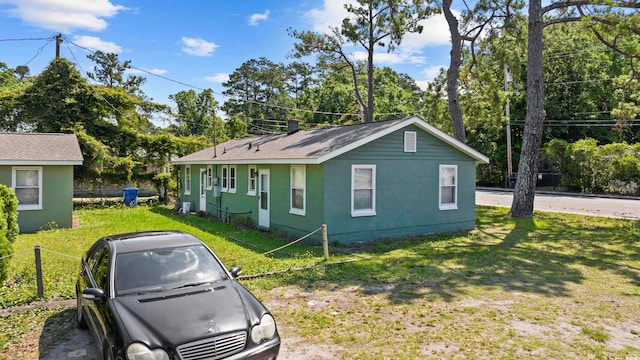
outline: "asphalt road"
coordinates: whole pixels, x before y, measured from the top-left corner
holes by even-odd
[[[563,193],[539,192],[535,194],[534,205],[534,210],[550,212],[556,212],[627,219],[634,220],[640,220],[640,198],[636,197],[591,196],[577,194]],[[487,189],[483,188],[476,191],[476,201],[477,205],[511,207],[513,196],[513,191],[504,189]]]

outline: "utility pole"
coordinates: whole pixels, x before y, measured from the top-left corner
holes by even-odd
[[[505,107],[505,112],[507,119],[506,130],[507,152],[508,179],[509,182],[513,173],[512,163],[511,140],[511,135],[510,112],[510,103],[507,95],[507,99]],[[511,80],[511,75],[509,72],[507,64],[504,64],[504,82],[505,92],[508,92],[509,88],[508,84]]]
[[[63,41],[61,33],[60,33],[56,35],[56,56],[54,57],[59,58],[60,56],[60,45]]]

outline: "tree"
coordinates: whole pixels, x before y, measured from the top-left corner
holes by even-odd
[[[421,32],[423,28],[420,21],[431,15],[435,10],[429,6],[430,1],[390,0],[358,0],[354,3],[346,3],[345,7],[350,16],[342,20],[341,28],[331,28],[329,35],[310,31],[300,31],[289,29],[290,35],[300,41],[295,44],[294,57],[300,57],[316,54],[319,66],[336,68],[347,67],[350,71],[356,99],[360,107],[363,122],[373,122],[375,110],[374,91],[374,54],[377,49],[386,48],[389,53],[400,44],[405,33]],[[348,45],[359,46],[365,50],[366,58],[362,64],[350,57],[347,49]],[[358,76],[361,71],[366,71],[367,84],[366,93],[360,89],[358,82]]]
[[[101,51],[97,51],[87,56],[91,60],[96,63],[93,73],[89,72],[86,74],[89,78],[107,87],[119,87],[124,89],[128,94],[137,95],[144,99],[144,94],[140,88],[146,81],[144,77],[133,75],[125,76],[125,72],[131,69],[130,60],[120,62],[117,54],[113,53],[105,53]]]
[[[452,46],[450,60],[450,65],[447,71],[447,96],[454,137],[461,142],[466,142],[466,137],[462,109],[459,101],[458,84],[460,73],[462,54],[464,43],[468,41],[471,54],[471,68],[476,62],[476,44],[481,35],[495,36],[496,29],[506,32],[516,24],[513,20],[515,16],[511,11],[521,9],[524,5],[523,1],[513,0],[508,0],[504,2],[481,0],[477,2],[473,10],[467,10],[463,15],[463,21],[460,25],[451,8],[453,0],[443,0],[442,9],[450,30]]]
[[[194,90],[181,91],[168,97],[176,103],[177,108],[175,134],[179,136],[200,135],[204,135],[213,138],[216,124],[215,122],[217,118],[216,113],[219,109],[218,102],[214,99],[212,89],[206,89],[197,94]],[[217,135],[220,136],[224,134],[221,130]]]
[[[89,85],[76,69],[74,65],[64,58],[58,58],[53,60],[45,70],[33,80],[33,84],[26,89],[20,100],[20,120],[23,124],[30,125],[35,132],[61,132],[65,129],[70,129],[77,125],[83,125],[89,133],[95,133],[97,127],[110,124],[106,119],[107,113],[106,109],[108,105],[94,93]]]
[[[546,114],[544,106],[544,67],[542,54],[543,50],[543,31],[545,27],[555,24],[582,21],[587,21],[593,24],[593,29],[602,41],[616,51],[624,51],[617,47],[615,41],[608,41],[602,36],[598,27],[606,26],[614,32],[614,40],[619,26],[630,29],[632,33],[638,34],[637,19],[624,13],[616,13],[612,10],[621,8],[636,9],[640,8],[640,3],[624,1],[591,1],[587,0],[569,1],[556,1],[542,8],[541,0],[529,1],[528,26],[527,88],[527,111],[520,160],[518,167],[518,176],[510,213],[512,217],[530,217],[533,213],[534,193],[540,155],[544,121]],[[638,55],[631,52],[632,59]],[[585,13],[594,14],[589,16]]]
[[[262,57],[246,61],[229,76],[229,81],[222,84],[227,89],[222,93],[229,98],[223,105],[222,109],[229,116],[239,116],[250,126],[249,133],[255,133],[270,132],[273,128],[269,125],[274,121],[281,121],[283,125],[292,113],[294,102],[290,96],[287,87],[289,80],[288,76],[290,73],[284,65],[275,63]]]
[[[16,66],[15,73],[18,77],[20,81],[24,80],[25,78],[29,76],[30,70],[28,66],[22,65]]]

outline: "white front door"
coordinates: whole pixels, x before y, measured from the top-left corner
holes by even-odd
[[[258,173],[259,195],[258,223],[259,227],[268,228],[270,227],[270,203],[269,184],[270,171],[267,169],[260,169]]]
[[[206,169],[200,169],[200,173],[199,196],[200,194],[199,210],[202,211],[206,212],[206,182],[207,178]]]

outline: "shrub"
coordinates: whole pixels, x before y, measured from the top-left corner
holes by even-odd
[[[6,280],[9,259],[12,253],[12,243],[16,240],[19,230],[17,221],[18,213],[18,201],[15,193],[12,189],[0,184],[0,284]]]

